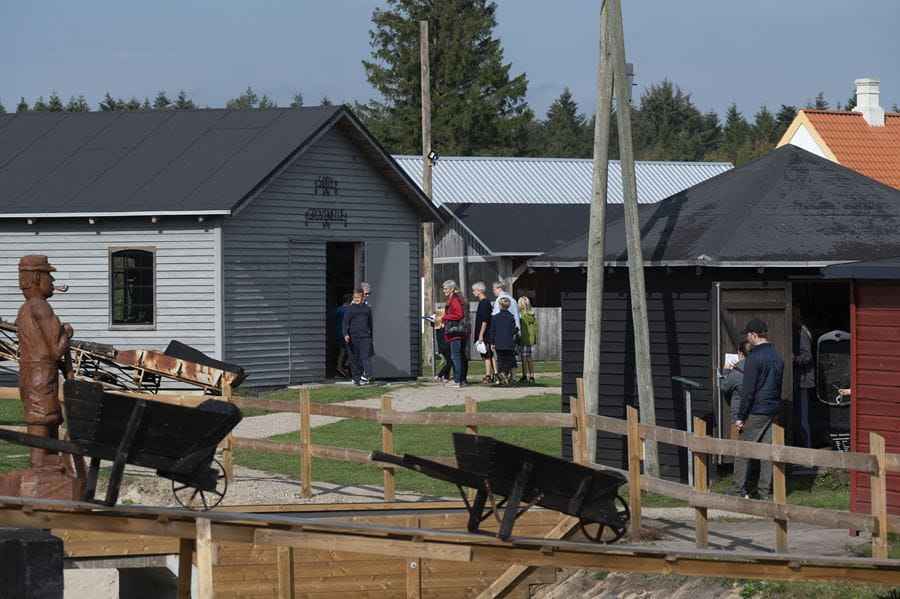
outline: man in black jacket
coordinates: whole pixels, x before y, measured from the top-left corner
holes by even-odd
[[[735,424],[740,432],[739,440],[755,442],[772,443],[772,425],[778,418],[781,405],[781,392],[784,362],[768,341],[766,324],[758,319],[752,319],[746,326],[742,332],[752,347],[745,363],[739,410]],[[772,463],[768,461],[761,461],[757,493],[759,499],[767,500],[771,490],[772,480]],[[746,481],[749,458],[735,458],[733,484],[730,493],[736,495],[746,488]]]
[[[351,376],[355,385],[364,385],[373,384],[372,366],[371,359],[373,354],[372,347],[372,331],[373,325],[372,310],[364,301],[364,293],[362,289],[354,289],[352,303],[345,309],[342,325],[342,333],[347,346],[348,357],[350,358]]]

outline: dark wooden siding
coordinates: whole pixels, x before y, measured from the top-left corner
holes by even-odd
[[[692,390],[692,416],[712,418],[717,397],[714,362],[715,282],[784,282],[794,275],[810,276],[810,269],[758,271],[754,269],[702,269],[690,268],[647,268],[646,275],[651,354],[657,425],[685,430],[686,416],[683,385],[671,380],[674,375],[698,381],[703,388]],[[615,268],[605,276],[601,341],[601,377],[599,395],[599,413],[610,417],[625,418],[625,405],[638,405],[633,343],[633,330],[626,268]],[[561,269],[562,339],[562,411],[569,411],[568,397],[576,393],[576,379],[582,375],[586,276],[578,269]],[[597,458],[600,463],[621,468],[626,466],[625,438],[598,432]],[[675,480],[687,480],[687,452],[668,445],[660,445],[661,476]],[[571,440],[568,432],[563,432],[563,456],[571,457]],[[786,355],[784,348],[775,347],[782,355]]]
[[[853,451],[869,452],[869,433],[874,432],[885,437],[887,452],[900,454],[900,360],[897,349],[900,338],[900,282],[856,281],[854,285],[854,308],[852,316],[851,347],[852,387],[851,446]],[[865,473],[854,472],[851,488],[851,504],[854,511],[869,513],[871,509],[870,476]],[[888,476],[888,512],[900,515],[900,474],[895,473]]]

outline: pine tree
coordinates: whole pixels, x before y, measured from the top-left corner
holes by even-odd
[[[725,125],[723,129],[723,137],[721,150],[725,159],[738,165],[744,157],[742,151],[750,140],[751,128],[742,114],[737,108],[736,104],[732,103],[726,113],[726,118]]]
[[[183,110],[196,109],[196,105],[192,100],[188,98],[187,93],[183,90],[179,90],[176,99],[174,103],[174,108],[179,110]]]
[[[774,144],[778,139],[778,124],[774,116],[764,104],[754,116],[754,123],[752,129],[752,135],[755,140],[764,144]]]
[[[703,124],[701,132],[701,137],[703,145],[705,149],[704,155],[717,152],[721,144],[722,130],[718,115],[715,111],[711,110],[703,115]]]
[[[1,101],[0,104],[0,114],[4,114],[6,113],[6,109],[2,103]]]
[[[788,128],[795,118],[798,112],[798,108],[795,106],[782,104],[775,118],[780,128],[782,133]]]
[[[807,109],[824,110],[829,110],[829,104],[825,98],[824,93],[821,91],[817,93],[817,94],[814,100],[807,100],[806,107]]]
[[[536,149],[539,155],[557,157],[590,157],[592,149],[592,144],[585,132],[586,120],[584,116],[579,114],[577,104],[573,99],[569,89],[565,88],[559,97],[551,105],[548,109],[545,120],[538,129],[539,143]]]
[[[331,100],[327,94],[324,94],[322,98],[319,103],[320,106],[332,106],[333,104],[332,100]]]
[[[48,112],[48,103],[44,100],[43,96],[39,96],[38,100],[36,100],[31,109],[32,111],[37,112]]]
[[[47,112],[61,112],[65,110],[65,107],[56,91],[52,91],[47,104]]]
[[[123,110],[132,111],[140,110],[142,107],[141,101],[136,97],[133,96],[130,100],[123,104]]]
[[[693,105],[689,93],[685,93],[676,85],[664,79],[660,84],[652,85],[642,96],[639,110],[634,121],[634,137],[635,157],[640,159],[657,160],[679,160],[694,161],[702,159],[707,150],[704,140],[704,118],[698,109]]]
[[[503,51],[500,40],[493,35],[496,24],[496,3],[488,0],[388,0],[386,9],[377,8],[373,14],[373,28],[370,32],[372,60],[363,62],[368,81],[383,96],[384,102],[373,100],[365,106],[361,115],[373,132],[393,153],[414,153],[421,152],[420,94],[419,21],[428,20],[429,30],[433,146],[446,154],[523,154],[527,149],[528,126],[534,115],[526,103],[527,80],[525,74],[510,77],[511,64],[503,62]]]
[[[70,97],[65,109],[69,112],[87,112],[91,110],[84,96],[80,94],[76,97],[74,96]]]
[[[303,106],[303,98],[302,93],[298,92],[293,95],[291,104],[290,105],[291,108],[299,108]]]
[[[852,111],[856,107],[857,101],[856,93],[855,88],[854,90],[848,99],[846,103],[839,109],[846,111]]]
[[[246,109],[255,108],[259,102],[259,98],[249,85],[248,86],[245,91],[240,95],[238,97],[227,100],[225,107],[229,109]]]
[[[108,92],[106,92],[105,96],[99,103],[99,107],[101,111],[115,111],[124,109],[124,103],[122,99],[116,99]]]
[[[158,93],[152,104],[153,108],[157,110],[164,110],[168,109],[172,107],[172,101],[168,97],[165,91],[160,90]]]
[[[20,101],[18,103],[16,107],[16,113],[24,113],[30,111],[29,106],[24,97],[20,97]]]
[[[277,103],[264,94],[259,100],[256,108],[264,109],[268,109],[277,108]]]

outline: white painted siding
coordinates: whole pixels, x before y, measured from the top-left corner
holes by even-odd
[[[397,266],[409,270],[409,314],[419,315],[419,251],[420,221],[412,207],[368,160],[352,141],[338,129],[332,129],[275,179],[235,217],[227,219],[223,231],[225,275],[225,359],[245,368],[250,374],[246,386],[270,386],[318,380],[324,378],[324,341],[311,343],[303,336],[324,339],[326,311],[334,306],[320,306],[321,324],[314,326],[307,321],[307,335],[291,324],[290,293],[307,293],[320,297],[324,296],[324,270],[301,281],[289,281],[289,241],[299,242],[312,249],[318,242],[322,257],[326,241],[364,242],[369,241],[402,241],[410,244],[409,264]],[[325,230],[320,223],[306,223],[304,213],[311,208],[341,208],[349,214],[347,226],[336,222]],[[410,318],[411,372],[419,372],[419,318]],[[338,194],[329,196],[315,195],[315,179],[319,175],[332,177],[338,181]]]
[[[83,220],[47,220],[28,225],[22,220],[0,222],[0,318],[13,321],[24,298],[18,288],[18,260],[24,254],[46,254],[58,271],[55,275],[58,285],[69,284],[70,292],[51,297],[51,304],[62,321],[71,323],[78,339],[111,344],[119,348],[143,348],[163,350],[171,339],[177,339],[211,355],[215,355],[215,236],[212,222],[199,223],[194,219],[163,219],[155,225],[147,219],[98,219],[94,226]],[[155,330],[111,330],[109,324],[109,249],[123,247],[154,248],[156,253]]]
[[[790,140],[789,143],[812,153],[823,158],[827,158],[824,151],[814,139],[804,124],[801,124],[796,131]]]

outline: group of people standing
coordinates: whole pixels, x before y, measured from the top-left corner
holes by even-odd
[[[468,302],[455,281],[447,280],[442,283],[442,289],[447,305],[436,310],[434,323],[439,353],[445,357],[444,367],[435,376],[435,381],[444,382],[449,386],[458,388],[467,384],[468,361],[468,347],[470,336],[474,339],[476,348],[485,365],[485,374],[482,379],[483,384],[508,385],[515,384],[516,356],[522,357],[522,375],[518,383],[534,383],[534,348],[537,343],[537,322],[529,299],[523,296],[517,301],[508,293],[506,283],[498,280],[492,284],[493,302],[488,298],[485,283],[477,282],[472,285],[472,295],[479,301],[475,311],[475,326],[470,330],[468,320]],[[451,368],[453,372],[452,383],[449,377]]]

